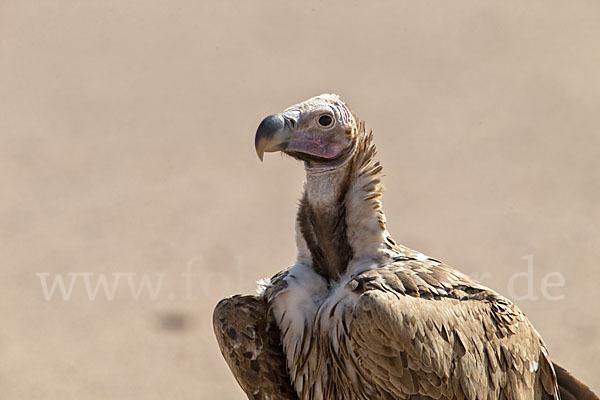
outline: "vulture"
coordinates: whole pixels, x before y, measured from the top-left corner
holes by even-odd
[[[398,243],[389,234],[382,206],[382,167],[377,160],[373,135],[337,95],[324,94],[285,109],[282,113],[269,115],[260,123],[255,136],[256,151],[261,161],[265,152],[281,152],[304,163],[306,178],[296,220],[297,261],[292,266],[261,282],[258,295],[237,295],[221,300],[213,312],[214,329],[221,352],[239,384],[249,399],[297,399],[308,400],[343,399],[478,400],[599,399],[590,389],[551,360],[543,340],[527,318],[511,301],[450,266]]]

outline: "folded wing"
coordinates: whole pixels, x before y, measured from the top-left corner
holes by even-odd
[[[237,295],[221,300],[214,310],[213,317],[213,326],[220,349],[231,371],[249,399],[274,400],[298,400],[297,396],[292,389],[280,340],[279,330],[272,319],[266,300],[253,296],[247,296]]]
[[[428,399],[558,399],[555,374],[542,341],[525,316],[507,300],[490,290],[473,282],[467,277],[434,261],[419,262],[414,260],[359,274],[350,285],[361,295],[352,315],[350,332],[352,346],[365,373],[369,375],[382,394],[393,398]]]

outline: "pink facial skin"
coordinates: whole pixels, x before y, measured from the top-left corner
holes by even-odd
[[[300,132],[288,142],[286,146],[286,151],[294,151],[327,159],[333,159],[339,156],[343,149],[342,143],[337,143],[326,137],[316,136],[308,132]]]

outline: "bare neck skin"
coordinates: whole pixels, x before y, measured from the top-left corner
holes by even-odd
[[[306,179],[304,195],[300,203],[297,220],[297,231],[299,250],[299,258],[309,258],[314,270],[329,280],[336,280],[346,272],[350,263],[354,260],[380,265],[390,258],[383,250],[386,232],[385,220],[380,201],[381,192],[380,177],[381,166],[370,158],[361,157],[354,153],[349,159],[337,166],[329,167],[324,166],[316,167],[306,164]]]

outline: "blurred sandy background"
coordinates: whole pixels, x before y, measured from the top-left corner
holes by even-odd
[[[255,130],[262,117],[322,92],[338,92],[375,132],[388,188],[384,204],[395,239],[466,271],[480,273],[486,284],[507,295],[512,274],[528,271],[525,256],[534,255],[533,298],[516,300],[545,338],[553,358],[600,392],[600,306],[598,301],[600,245],[600,3],[595,1],[452,1],[337,2],[67,1],[1,1],[0,9],[0,375],[2,399],[239,399],[244,398],[221,357],[212,333],[211,312],[218,299],[230,294],[254,292],[254,282],[291,264],[295,256],[293,225],[303,174],[301,164],[270,154],[261,165],[252,147]],[[156,300],[144,293],[134,302],[123,277],[111,302],[101,293],[91,302],[80,279],[68,302],[57,292],[46,302],[39,272],[64,275],[75,272],[99,274],[136,273],[138,281],[146,273],[154,284],[160,274],[166,274]],[[540,287],[545,274],[562,272],[566,285],[547,289],[560,300],[545,299]],[[186,264],[201,275],[190,280],[195,299],[187,299]],[[529,288],[524,278],[516,281],[515,293],[523,297]]]

